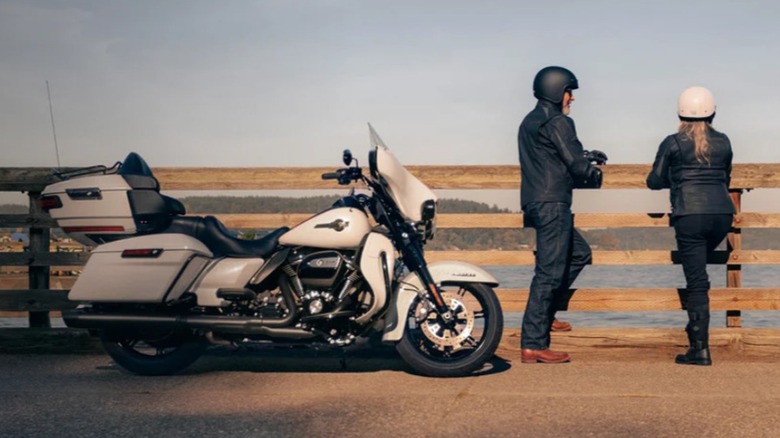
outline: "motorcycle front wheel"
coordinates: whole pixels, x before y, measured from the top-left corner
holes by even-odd
[[[458,377],[467,375],[481,368],[493,355],[499,344],[503,330],[503,316],[498,298],[492,288],[483,284],[465,283],[454,285],[446,285],[442,287],[444,301],[455,317],[452,323],[445,322],[429,302],[418,297],[413,303],[407,316],[407,325],[403,337],[395,347],[403,359],[416,371],[423,375],[435,377]]]
[[[101,341],[105,350],[117,365],[135,374],[151,376],[172,374],[182,370],[191,364],[201,356],[206,347],[206,343],[198,336],[192,333],[176,331],[150,334],[134,333],[126,333],[103,330],[101,334]]]

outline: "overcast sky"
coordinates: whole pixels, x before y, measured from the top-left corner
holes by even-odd
[[[349,147],[360,158],[368,149],[367,122],[371,122],[403,163],[414,164],[513,164],[517,162],[516,132],[519,121],[534,105],[530,84],[537,70],[548,65],[562,65],[573,70],[581,82],[572,111],[584,147],[605,150],[613,163],[650,163],[661,140],[676,128],[676,98],[686,86],[701,85],[712,89],[718,104],[715,126],[731,136],[736,162],[780,162],[777,120],[780,70],[780,5],[771,1],[350,1],[34,1],[0,0],[0,146],[3,166],[52,166],[56,164],[45,82],[50,81],[62,165],[72,166],[117,162],[130,151],[138,151],[152,166],[285,166],[338,165],[342,148]]]

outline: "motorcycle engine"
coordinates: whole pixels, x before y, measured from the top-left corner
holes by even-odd
[[[315,318],[319,316],[328,317],[346,316],[355,312],[348,312],[346,308],[350,300],[346,298],[355,290],[354,286],[360,277],[358,268],[353,261],[354,255],[333,250],[311,252],[294,254],[285,268],[300,298],[304,315]]]
[[[321,334],[325,334],[328,342],[333,345],[342,346],[351,344],[356,338],[358,332],[364,329],[363,325],[356,324],[354,320],[371,308],[374,298],[370,290],[365,288],[364,281],[357,263],[355,251],[318,250],[307,248],[297,248],[291,252],[285,264],[281,268],[288,277],[293,290],[297,297],[298,308],[300,312],[298,327],[315,330]]]
[[[302,284],[307,288],[331,290],[345,269],[345,263],[342,255],[336,251],[322,251],[313,253],[303,258],[297,269],[297,274],[300,279]]]

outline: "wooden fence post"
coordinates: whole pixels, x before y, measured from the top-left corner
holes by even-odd
[[[29,249],[32,254],[45,252],[49,252],[50,244],[50,229],[46,227],[42,227],[31,226],[29,229],[29,238],[30,240]],[[28,266],[28,279],[29,289],[42,289],[46,290],[50,288],[50,266]],[[29,311],[29,326],[32,328],[47,328],[51,327],[50,317],[48,311]],[[42,212],[39,202],[41,196],[41,192],[29,192],[30,214],[38,214]]]
[[[742,250],[741,228],[740,219],[738,215],[727,237],[727,249],[730,261],[732,252],[738,250]],[[742,266],[739,264],[727,264],[727,288],[742,288],[742,274],[741,270]],[[741,327],[741,310],[726,310],[726,327],[737,328]],[[730,189],[730,195],[735,207],[737,214],[741,213],[741,198],[743,191],[742,189]]]

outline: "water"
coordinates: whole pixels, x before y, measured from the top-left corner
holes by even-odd
[[[685,286],[682,268],[677,264],[667,266],[587,266],[573,286],[577,288],[681,288]],[[687,321],[687,315],[682,311],[593,312],[579,311],[558,312],[559,318],[570,322],[577,327],[683,327]],[[528,289],[533,275],[533,266],[495,266],[485,268],[501,282],[500,288],[511,288]],[[777,287],[780,283],[780,270],[777,266],[767,265],[747,265],[742,267],[743,287]],[[742,327],[780,327],[780,311],[742,311]],[[726,267],[721,265],[707,266],[712,288],[726,288]],[[520,328],[523,313],[512,312],[505,315],[505,325],[509,328]],[[0,327],[27,327],[27,318],[0,318]],[[711,327],[725,327],[726,316],[724,311],[713,311],[711,322]],[[65,327],[61,318],[52,318],[52,327]]]
[[[648,266],[587,266],[574,284],[573,288],[684,288],[685,284],[682,267],[678,265]],[[683,327],[687,321],[687,314],[682,310],[676,311],[595,312],[581,311],[572,311],[558,312],[557,317],[579,327]],[[501,288],[514,288],[527,289],[530,285],[533,275],[533,266],[497,266],[485,268],[499,280]],[[772,265],[746,265],[742,267],[743,287],[777,287],[780,283],[780,269]],[[780,327],[780,311],[742,311],[742,327]],[[726,288],[726,267],[722,265],[707,266],[712,288]],[[505,326],[519,328],[522,321],[522,313],[505,313]],[[711,327],[725,327],[726,318],[725,311],[713,311],[711,317]]]

